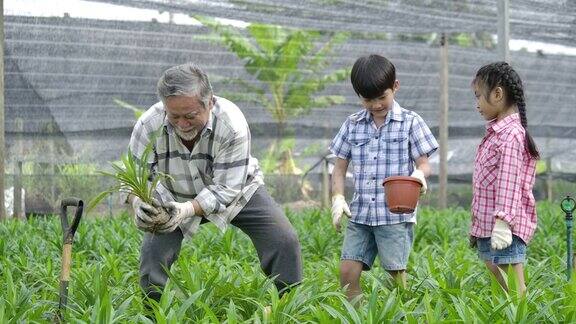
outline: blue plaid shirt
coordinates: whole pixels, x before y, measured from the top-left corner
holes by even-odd
[[[353,222],[372,226],[385,225],[416,221],[416,211],[409,214],[395,214],[390,212],[386,203],[384,189],[382,185],[384,179],[390,176],[408,176],[413,172],[416,159],[422,156],[429,156],[438,148],[438,144],[424,120],[416,113],[403,108],[395,101],[393,108],[387,115],[384,124],[377,129],[371,115],[367,110],[363,110],[348,117],[329,147],[330,151],[339,158],[352,161],[355,191],[350,206]]]

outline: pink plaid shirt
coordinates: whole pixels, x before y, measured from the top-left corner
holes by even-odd
[[[471,235],[480,238],[490,237],[495,221],[495,217],[502,219],[510,225],[513,234],[521,238],[525,243],[529,242],[533,235],[537,225],[537,218],[532,190],[535,180],[536,160],[531,157],[525,146],[525,131],[520,121],[519,115],[515,113],[499,121],[491,121],[486,125],[487,133],[480,143],[475,159],[473,179],[472,222]]]

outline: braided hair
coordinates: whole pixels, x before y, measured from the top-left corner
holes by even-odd
[[[528,132],[527,126],[526,108],[523,84],[517,72],[506,62],[495,62],[481,67],[476,74],[473,83],[482,87],[486,92],[486,98],[488,98],[491,91],[497,87],[501,87],[504,89],[505,103],[507,106],[516,105],[520,116],[521,123],[525,130],[526,147],[531,156],[538,160],[540,156],[537,147],[533,139]]]

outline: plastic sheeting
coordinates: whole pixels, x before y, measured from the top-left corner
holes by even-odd
[[[50,162],[75,161],[104,162],[116,159],[125,150],[134,120],[133,113],[118,106],[113,99],[119,99],[136,106],[147,107],[156,102],[155,88],[156,80],[165,68],[192,60],[203,66],[212,80],[216,93],[239,90],[223,83],[228,77],[241,77],[251,82],[257,82],[244,72],[241,62],[224,48],[206,39],[207,28],[156,23],[107,21],[61,18],[5,17],[5,84],[7,159]],[[575,150],[571,144],[576,136],[574,105],[576,98],[576,57],[512,52],[512,62],[525,81],[530,128],[545,157],[551,157],[556,171],[573,170]],[[436,133],[437,129],[439,98],[439,48],[425,43],[403,43],[391,41],[353,38],[335,49],[331,68],[350,67],[359,55],[378,53],[388,57],[396,66],[401,86],[397,99],[401,105],[420,113]],[[498,58],[494,50],[449,46],[450,153],[449,168],[451,174],[470,173],[474,150],[483,132],[483,121],[477,113],[470,83],[477,68]],[[290,121],[297,137],[296,156],[310,145],[326,147],[346,117],[361,108],[348,80],[325,89],[326,94],[342,95],[347,98],[344,104],[324,109],[313,109],[312,114]],[[270,115],[257,105],[238,102],[251,125],[256,150],[264,150],[274,135],[276,127]],[[115,1],[124,4],[136,3],[162,5],[160,1]],[[313,164],[320,156],[303,158],[304,164]],[[353,6],[352,1],[334,1],[338,3]],[[329,21],[331,16],[327,14],[318,21]],[[476,25],[466,14],[460,17]],[[284,3],[296,6],[301,2],[289,1]],[[548,1],[551,7],[559,2]],[[491,1],[481,1],[488,7]],[[544,6],[545,1],[533,3]],[[319,148],[318,156],[325,152]],[[172,5],[181,3],[173,0]]]

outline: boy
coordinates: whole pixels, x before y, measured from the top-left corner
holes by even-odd
[[[396,78],[394,64],[378,54],[359,58],[355,63],[351,73],[351,82],[365,109],[349,116],[330,145],[330,151],[337,157],[332,176],[332,208],[333,224],[339,232],[343,213],[351,218],[346,230],[341,256],[340,279],[342,287],[347,286],[347,295],[350,301],[362,294],[360,286],[360,277],[362,270],[369,270],[377,254],[380,258],[381,265],[401,287],[406,288],[406,278],[405,271],[413,239],[413,226],[416,220],[416,211],[409,214],[392,214],[386,204],[384,190],[381,184],[387,176],[410,175],[422,181],[421,195],[425,193],[427,188],[425,177],[431,173],[428,158],[439,146],[429,128],[418,114],[403,108],[393,99],[399,88],[399,82]],[[355,190],[350,209],[343,196],[346,170],[352,160]]]

